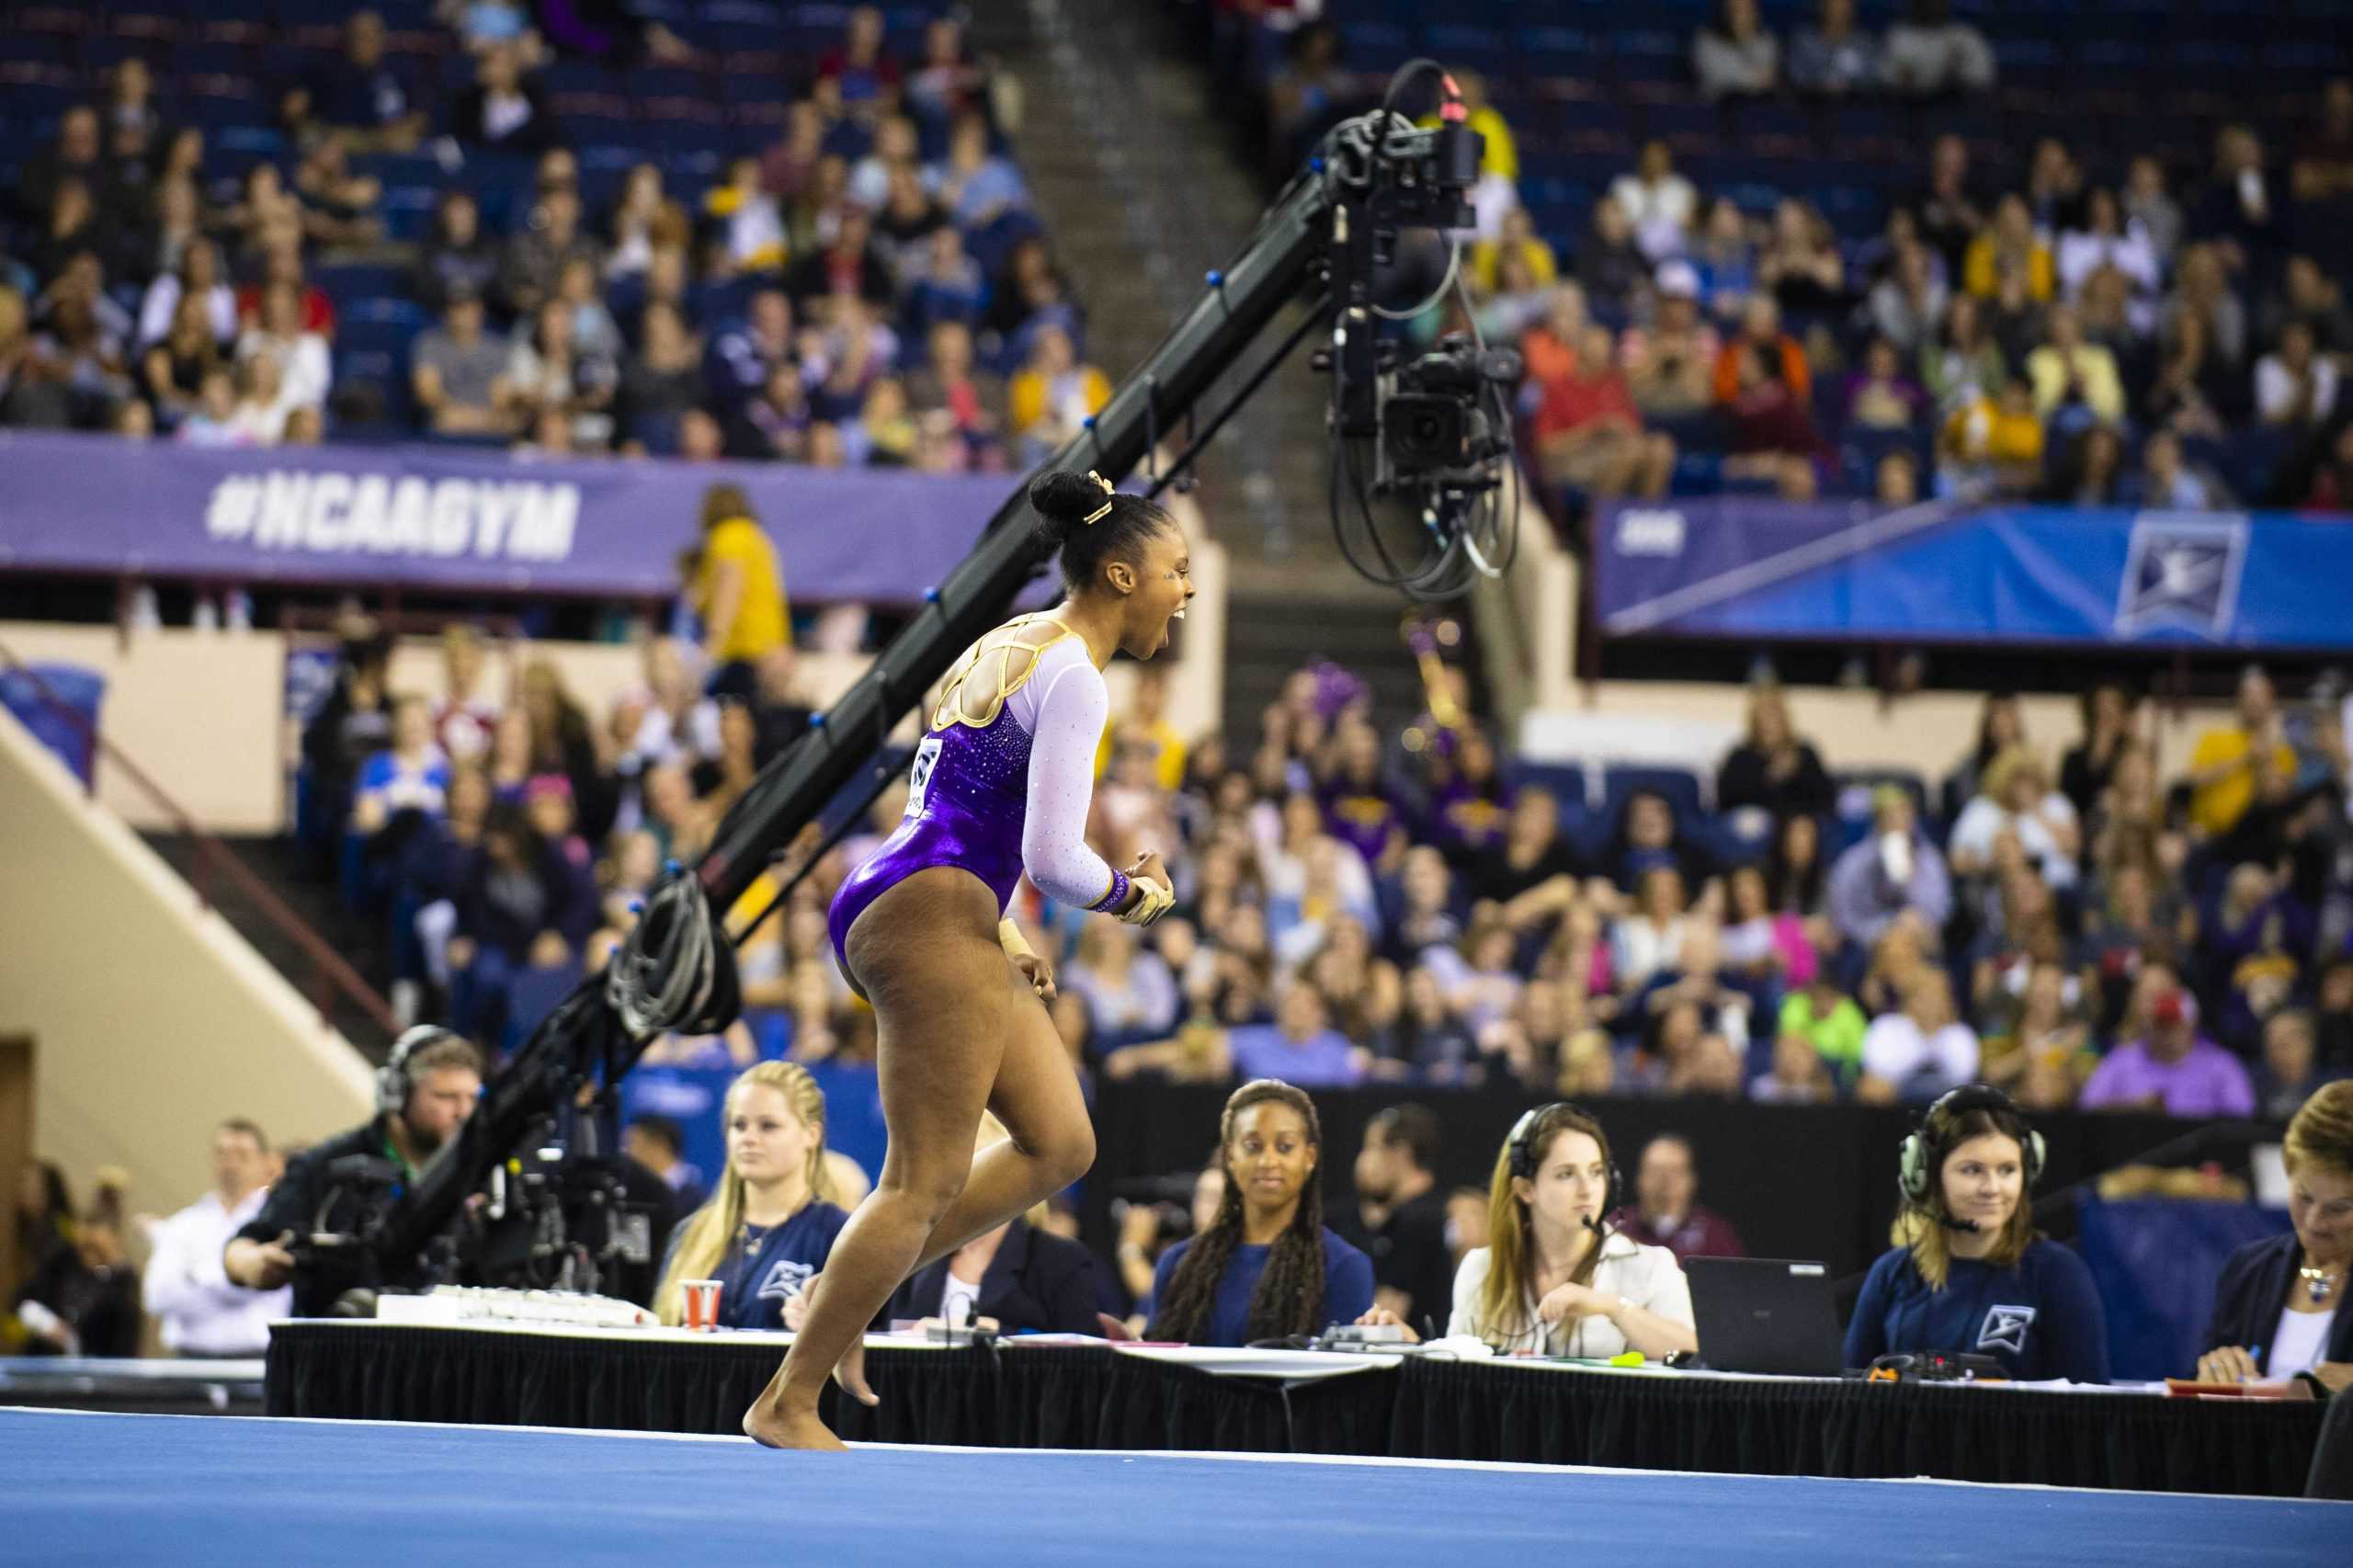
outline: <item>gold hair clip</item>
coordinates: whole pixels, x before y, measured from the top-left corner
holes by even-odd
[[[1088,470],[1087,477],[1100,486],[1107,495],[1107,500],[1103,505],[1082,518],[1083,525],[1091,525],[1111,512],[1113,504],[1108,498],[1114,492],[1114,485],[1094,470]]]

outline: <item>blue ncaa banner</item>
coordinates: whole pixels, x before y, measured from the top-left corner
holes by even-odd
[[[2353,521],[2280,514],[2196,513],[2018,506],[1980,509],[1935,501],[1889,513],[1859,503],[1804,505],[1729,498],[1615,505],[1598,512],[1594,564],[1596,600],[1603,635],[2006,643],[2166,644],[2256,649],[2353,649]]]

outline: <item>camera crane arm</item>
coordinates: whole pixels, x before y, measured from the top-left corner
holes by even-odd
[[[1017,490],[983,528],[979,541],[849,690],[811,722],[811,733],[767,764],[728,813],[699,865],[673,872],[655,892],[616,971],[634,963],[671,1006],[669,1017],[601,974],[585,979],[492,1079],[476,1111],[370,1231],[367,1244],[388,1263],[419,1257],[495,1170],[602,1064],[609,1089],[658,1032],[686,1024],[720,1028],[737,1015],[732,959],[715,912],[728,911],[872,756],[893,727],[949,669],[961,650],[999,623],[1043,563],[1023,490]],[[1174,428],[1295,300],[1308,302],[1308,318],[1282,349],[1339,309],[1332,358],[1336,407],[1356,421],[1373,407],[1374,324],[1368,317],[1372,269],[1397,224],[1465,225],[1480,140],[1456,121],[1422,132],[1384,108],[1337,126],[1316,158],[1278,197],[1233,264],[1209,275],[1205,292],[1094,417],[1043,469],[1094,469],[1116,480],[1129,473],[1161,434]],[[1279,349],[1208,423],[1170,472],[1179,472],[1281,358]],[[680,963],[704,966],[710,981],[679,989],[671,981]]]

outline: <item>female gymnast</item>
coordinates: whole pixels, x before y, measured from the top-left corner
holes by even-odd
[[[1142,658],[1159,652],[1192,594],[1187,542],[1170,516],[1147,500],[1116,494],[1098,475],[1054,472],[1033,483],[1029,497],[1061,551],[1066,595],[1051,612],[1017,619],[979,639],[949,676],[911,768],[907,813],[893,835],[841,885],[829,913],[832,941],[847,978],[874,1006],[888,1148],[880,1181],[838,1236],[789,1357],[744,1420],[745,1432],[768,1447],[843,1448],[818,1416],[818,1399],[829,1372],[853,1398],[875,1403],[862,1374],[862,1333],[906,1277],[1069,1185],[1093,1164],[1094,1133],[1074,1070],[1043,1004],[1054,994],[1050,966],[1028,949],[1004,911],[1023,871],[1050,897],[1142,926],[1171,904],[1171,881],[1157,854],[1147,853],[1123,874],[1085,846],[1096,753],[1108,713],[1102,668],[1119,649]],[[973,1157],[974,1137],[983,1109],[995,1112],[1012,1136]]]

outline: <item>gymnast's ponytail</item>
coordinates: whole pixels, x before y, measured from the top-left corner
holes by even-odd
[[[1113,493],[1091,472],[1053,471],[1040,475],[1029,487],[1029,500],[1040,517],[1036,536],[1043,548],[1060,550],[1065,585],[1074,593],[1084,591],[1098,578],[1102,565],[1114,559],[1139,562],[1145,540],[1174,522],[1161,506],[1142,497]]]

